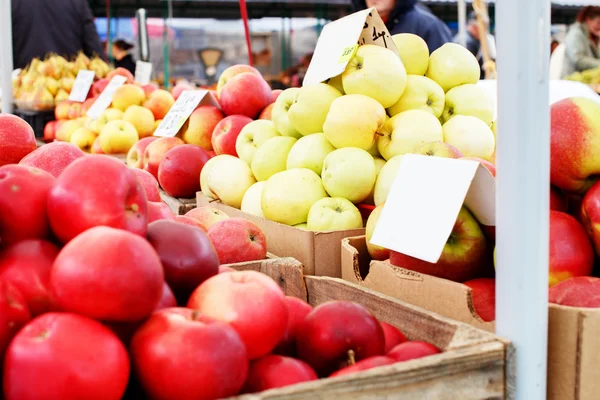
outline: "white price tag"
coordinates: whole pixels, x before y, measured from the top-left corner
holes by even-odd
[[[87,70],[80,70],[74,82],[69,98],[70,101],[79,102],[84,102],[86,99],[95,77],[95,72]]]
[[[172,137],[176,136],[178,132],[192,113],[205,98],[208,98],[213,104],[214,101],[207,90],[189,90],[183,92],[171,108],[155,132],[153,136],[164,137]]]
[[[152,63],[141,61],[136,61],[135,77],[135,81],[143,85],[150,83],[153,67]]]
[[[113,77],[107,86],[87,112],[87,116],[93,119],[97,119],[111,104],[115,93],[117,89],[123,85],[128,80],[125,76],[117,75]]]

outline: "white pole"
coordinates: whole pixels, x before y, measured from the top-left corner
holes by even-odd
[[[458,0],[458,34],[459,44],[466,47],[467,35],[466,24],[467,26],[467,9],[465,0]]]
[[[497,260],[496,329],[498,334],[511,340],[516,345],[516,400],[546,400],[547,335],[548,307],[549,210],[549,76],[550,0],[503,0],[496,2],[498,58],[498,125],[497,163],[498,167],[496,200],[497,212]]]
[[[12,74],[13,69],[12,38],[12,25],[11,0],[0,0],[0,65],[2,96],[1,109],[3,113],[12,113],[13,109]]]

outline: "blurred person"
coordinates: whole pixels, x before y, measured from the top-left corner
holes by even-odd
[[[70,58],[82,51],[89,57],[96,55],[103,57],[104,53],[89,4],[87,0],[13,0],[11,3],[13,54],[14,68],[23,68],[35,58],[43,58],[47,54],[51,52]]]
[[[481,78],[485,78],[485,72],[483,66],[483,53],[481,47],[480,35],[477,17],[477,13],[473,10],[469,15],[467,23],[466,38],[465,46],[477,59],[479,63],[481,72]],[[495,38],[492,34],[488,34],[487,41],[490,58],[495,62],[496,56]],[[453,38],[453,42],[460,43],[460,37],[458,34]]]
[[[575,23],[569,27],[564,43],[566,51],[563,68],[563,76],[571,75],[572,73],[600,67],[600,50],[599,46],[600,30],[600,6],[586,6],[581,9],[577,16]]]
[[[452,39],[451,32],[447,25],[434,15],[422,7],[417,6],[418,0],[352,0],[353,6],[358,10],[374,7],[382,18],[391,34],[408,33],[416,34],[425,40],[431,53]]]
[[[133,74],[135,75],[136,63],[133,57],[130,53],[130,50],[135,46],[122,39],[120,39],[115,41],[112,45],[112,53],[114,60],[114,64],[115,68],[125,68]]]

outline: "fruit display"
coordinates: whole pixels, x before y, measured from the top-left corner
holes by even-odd
[[[48,54],[44,60],[34,59],[28,66],[21,70],[17,76],[13,78],[13,94],[17,106],[21,109],[41,111],[54,109],[55,105],[68,99],[77,75],[80,70],[89,70],[95,72],[95,80],[101,80],[111,73],[112,69],[105,61],[98,57],[89,58],[81,52],[74,59],[68,60],[57,54]]]

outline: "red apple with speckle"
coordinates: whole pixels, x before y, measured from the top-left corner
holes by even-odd
[[[237,139],[243,127],[252,122],[252,118],[241,115],[233,115],[226,117],[216,125],[211,138],[212,146],[216,154],[217,155],[228,154],[237,157],[238,155],[235,147]]]
[[[193,198],[200,189],[200,174],[204,166],[210,157],[204,149],[195,145],[188,144],[175,147],[167,152],[164,157],[159,166],[158,173],[158,180],[161,186],[166,193],[177,198]]]
[[[0,166],[17,163],[24,157],[35,150],[37,148],[35,136],[33,129],[26,121],[12,114],[0,114]]]
[[[465,282],[463,284],[471,288],[473,305],[476,313],[483,321],[488,322],[495,320],[495,279],[489,278],[479,278]]]
[[[147,200],[150,202],[161,202],[160,192],[159,185],[158,181],[148,172],[144,170],[135,168],[131,171],[133,171],[145,192]]]
[[[221,263],[226,264],[259,260],[265,259],[267,255],[267,247],[266,238],[263,232],[257,225],[250,221],[242,218],[228,218],[214,224],[208,231],[208,236],[212,242],[215,248]]]
[[[19,163],[20,164],[38,168],[48,172],[57,178],[67,166],[75,160],[86,155],[79,147],[67,142],[53,142],[40,147],[23,158]]]
[[[30,320],[31,316],[24,297],[18,289],[10,283],[0,279],[0,374],[2,371],[2,361],[7,347],[11,340],[19,330],[23,326]]]
[[[286,296],[285,300],[288,313],[288,320],[285,334],[281,342],[277,346],[273,353],[294,357],[296,356],[296,336],[298,327],[312,310],[312,306],[305,301],[295,297],[290,296]]]
[[[176,216],[167,204],[163,202],[153,202],[149,201],[147,204],[148,210],[148,223],[151,223],[155,221],[162,220],[171,220],[175,222]]]
[[[549,291],[549,302],[565,306],[591,308],[600,308],[600,278],[584,276],[586,277],[574,277],[561,282],[551,287]]]

